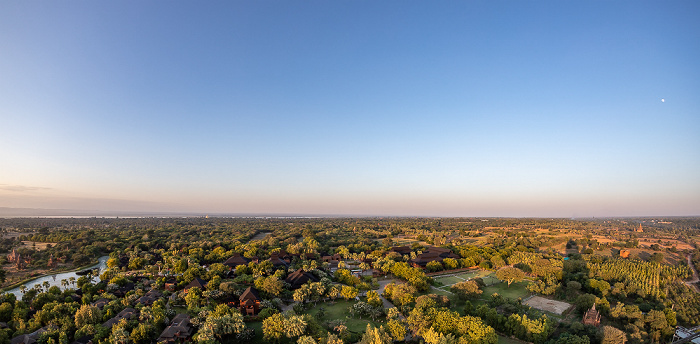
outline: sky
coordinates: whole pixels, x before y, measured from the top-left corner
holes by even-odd
[[[380,216],[509,216],[520,217],[667,216],[700,215],[700,20],[699,1],[206,1],[27,1],[0,1],[0,207],[135,212],[186,212],[206,214],[294,214]]]

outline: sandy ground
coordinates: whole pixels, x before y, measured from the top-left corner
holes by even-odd
[[[534,296],[526,301],[525,304],[534,308],[561,315],[568,309],[572,306],[571,304],[564,302],[547,299],[539,296]]]
[[[47,247],[47,245],[55,245],[55,243],[41,242],[26,241],[22,241],[24,249],[25,248],[34,249],[38,251],[45,250]]]

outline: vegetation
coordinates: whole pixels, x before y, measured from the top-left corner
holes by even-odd
[[[42,333],[35,338],[39,343],[68,343],[87,335],[96,343],[154,343],[178,313],[191,317],[192,341],[207,343],[384,343],[423,340],[427,343],[495,343],[508,337],[535,343],[644,343],[669,342],[676,326],[700,326],[700,294],[684,281],[692,276],[694,267],[700,264],[700,218],[571,220],[563,219],[392,219],[189,218],[93,219],[0,219],[1,280],[7,287],[35,274],[51,273],[85,266],[106,255],[108,268],[98,277],[87,275],[74,280],[45,284],[0,296],[0,321],[8,325],[0,330],[0,344],[24,334]],[[536,293],[573,304],[573,310],[559,317],[524,305],[523,298]],[[255,315],[241,314],[237,301],[248,287],[256,288],[260,303]],[[602,317],[600,328],[582,324],[581,318],[594,304]],[[286,277],[299,270],[314,277],[294,289]],[[417,260],[438,246],[450,254],[419,265]],[[239,257],[244,262],[233,267],[225,264],[230,257]],[[284,254],[288,262],[276,265],[269,259]],[[24,259],[19,264],[8,255],[13,251]],[[203,285],[185,289],[193,281],[201,281]],[[396,307],[385,309],[383,297]],[[114,318],[122,312],[129,312],[125,319]],[[435,273],[451,276],[433,279]]]

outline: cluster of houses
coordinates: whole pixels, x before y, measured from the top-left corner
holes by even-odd
[[[411,266],[419,268],[425,268],[429,262],[437,262],[442,263],[444,259],[449,258],[458,259],[462,257],[454,253],[448,248],[444,248],[431,246],[429,247],[415,258],[410,260]],[[406,246],[400,246],[398,247],[394,247],[390,250],[400,254],[403,256],[410,255],[412,251],[410,247]]]
[[[337,270],[342,258],[339,254],[319,254],[312,253],[290,254],[282,250],[271,254],[269,260],[275,268],[288,268],[295,257],[308,260],[319,260],[328,264],[328,269],[332,273]],[[177,314],[172,320],[170,324],[160,335],[157,342],[178,343],[190,340],[193,330],[189,316],[185,314]],[[262,300],[257,289],[250,285],[237,299],[224,300],[228,305],[238,308],[243,315],[254,316],[258,314],[261,309]],[[441,262],[447,258],[461,258],[448,249],[436,247],[430,247],[410,261],[411,265],[415,267],[425,268],[428,263],[434,261]],[[294,291],[309,282],[318,282],[319,278],[308,272],[299,269],[287,275],[285,281]],[[131,307],[127,307],[112,318],[101,324],[106,328],[111,328],[123,319],[138,319],[139,310]],[[31,333],[18,336],[11,340],[11,344],[32,344],[36,343],[40,335],[51,328],[46,327]],[[235,254],[224,262],[234,274],[237,266],[259,261],[257,257],[248,258],[239,254]],[[151,289],[135,301],[145,306],[150,306],[163,297],[163,293],[157,289]],[[136,287],[135,283],[129,282],[111,292],[118,297],[123,297]],[[200,278],[196,278],[183,288],[185,293],[195,286],[205,291],[208,283]],[[392,247],[391,252],[396,252],[402,256],[411,255],[412,249],[407,246]],[[17,264],[27,261],[14,251],[7,258]],[[90,304],[102,309],[111,301],[107,299],[99,299]],[[72,344],[92,344],[92,337],[86,336],[75,340]],[[165,283],[164,290],[175,291],[176,287],[175,279]],[[151,282],[147,278],[140,276],[133,276],[132,280],[136,282],[140,281],[147,285]],[[79,289],[74,298],[79,299],[81,293]],[[362,262],[371,263],[371,258]]]

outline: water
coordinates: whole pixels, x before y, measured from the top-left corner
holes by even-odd
[[[36,285],[42,285],[44,281],[48,281],[50,285],[49,287],[56,286],[63,290],[65,289],[61,283],[62,279],[68,281],[70,277],[74,277],[76,281],[80,276],[75,273],[77,272],[66,272],[57,274],[44,276],[24,283],[28,290],[31,289]],[[98,259],[98,263],[82,270],[98,268],[100,273],[106,269],[106,261],[110,258],[107,256],[103,256]],[[15,288],[7,291],[4,293],[10,293],[15,295],[19,300],[23,296],[19,286]],[[68,284],[67,288],[76,288],[73,284]]]

